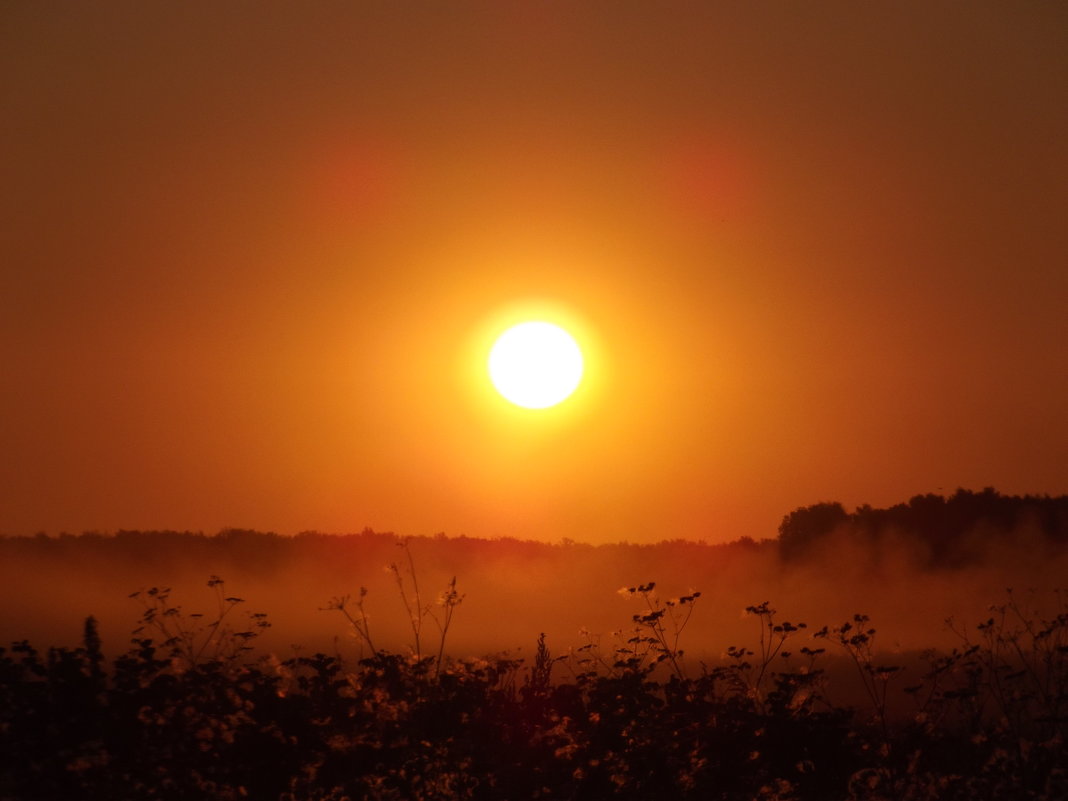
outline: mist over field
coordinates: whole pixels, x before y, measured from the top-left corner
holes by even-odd
[[[768,801],[1013,798],[1064,799],[1068,790],[1064,747],[1068,705],[1068,600],[1060,588],[1068,567],[1068,497],[1014,497],[960,490],[949,498],[926,494],[883,510],[821,502],[785,514],[776,539],[714,545],[676,540],[641,546],[397,536],[369,531],[357,535],[140,532],[0,539],[0,636],[15,643],[0,652],[0,798],[310,798],[424,799],[613,798],[764,799]]]
[[[698,591],[702,592],[680,642],[688,658],[715,660],[732,644],[751,643],[759,634],[758,622],[744,608],[767,601],[781,620],[809,623],[809,631],[866,613],[877,630],[876,648],[898,653],[959,644],[959,637],[945,626],[947,617],[973,630],[1011,586],[1020,600],[1045,611],[1064,600],[1055,594],[1068,574],[1068,498],[1009,498],[988,490],[979,494],[962,491],[947,499],[929,494],[883,511],[863,506],[850,514],[834,503],[801,508],[785,516],[777,539],[713,545],[670,539],[655,545],[558,543],[437,536],[402,539],[387,533],[279,535],[231,530],[214,536],[169,532],[122,532],[115,534],[0,539],[0,644],[28,638],[36,646],[78,644],[86,615],[97,617],[106,654],[124,652],[144,607],[129,594],[155,586],[171,588],[170,602],[186,613],[214,613],[215,601],[206,581],[213,575],[225,579],[225,595],[243,599],[228,621],[240,629],[245,613],[264,612],[272,625],[256,642],[258,649],[284,657],[321,651],[357,659],[362,646],[341,614],[327,609],[332,598],[368,591],[362,601],[377,648],[405,653],[412,645],[412,633],[396,577],[400,575],[410,596],[414,593],[409,554],[423,605],[433,604],[452,578],[463,597],[448,636],[447,653],[460,658],[502,653],[529,657],[540,632],[556,654],[596,641],[610,649],[616,632],[633,630],[632,616],[646,610],[639,599],[618,590],[654,581],[661,601]],[[438,642],[438,630],[429,617],[423,625],[423,649]]]

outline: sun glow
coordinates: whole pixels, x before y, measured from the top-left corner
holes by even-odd
[[[492,384],[504,398],[516,405],[531,409],[540,409],[553,406],[565,400],[577,389],[583,375],[583,357],[578,345],[568,332],[556,325],[542,321],[527,321],[511,327],[498,337],[489,354],[488,369]]]

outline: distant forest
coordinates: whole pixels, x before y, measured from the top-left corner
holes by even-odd
[[[198,532],[145,531],[0,537],[0,643],[21,640],[74,643],[86,615],[96,616],[108,651],[123,647],[140,606],[128,595],[154,586],[171,588],[188,608],[206,608],[204,582],[214,574],[276,624],[258,642],[267,650],[286,651],[293,644],[329,651],[344,628],[338,615],[323,613],[333,597],[362,592],[383,648],[405,650],[409,613],[399,593],[398,580],[415,583],[430,603],[456,579],[456,591],[466,598],[449,641],[453,653],[479,654],[531,645],[542,632],[557,646],[581,644],[585,632],[611,637],[635,612],[616,590],[654,582],[666,598],[702,592],[700,607],[687,629],[693,653],[718,654],[722,647],[748,635],[750,623],[740,610],[767,601],[797,619],[828,623],[860,611],[879,621],[885,646],[939,647],[953,641],[942,621],[979,619],[1007,587],[1048,591],[1063,587],[1068,568],[1068,497],[1008,496],[989,489],[976,492],[961,489],[948,497],[924,494],[882,510],[864,505],[849,513],[838,503],[816,503],[785,514],[777,538],[710,543],[670,536],[652,544],[627,541],[627,531],[597,533],[603,544],[436,535],[410,538],[371,530],[345,535],[305,532],[291,536],[232,528],[210,536]]]
[[[577,549],[698,548],[723,552],[777,552],[784,563],[810,561],[847,545],[867,549],[888,545],[911,552],[915,568],[937,570],[969,567],[982,562],[993,548],[1023,537],[1031,544],[1058,551],[1068,544],[1068,495],[1004,495],[989,487],[977,492],[960,488],[949,497],[936,494],[916,495],[907,502],[880,509],[864,504],[850,513],[838,502],[819,502],[785,514],[775,539],[756,541],[748,537],[713,545],[669,537],[656,544],[616,543],[596,546],[564,539],[555,544],[499,538],[493,541],[507,545],[510,552],[536,555],[548,550]],[[113,534],[87,532],[80,535],[39,533],[30,537],[0,537],[0,551],[43,554],[75,544],[109,548],[155,561],[180,553],[184,560],[222,548],[231,556],[240,556],[245,564],[263,563],[285,555],[291,549],[331,551],[356,538],[362,546],[391,545],[397,540],[394,534],[366,529],[358,534],[333,535],[308,530],[291,537],[236,528],[209,535],[198,532],[121,530]],[[450,551],[477,550],[485,540],[463,536],[449,537],[411,537],[432,551],[448,542]]]
[[[797,509],[784,517],[779,529],[778,544],[781,556],[787,561],[801,560],[819,553],[826,544],[840,545],[843,540],[862,546],[873,546],[890,537],[898,544],[913,546],[920,567],[940,569],[966,567],[980,562],[992,546],[1022,535],[1030,536],[1032,541],[1059,548],[1068,543],[1068,496],[1004,496],[990,487],[979,492],[959,489],[948,498],[935,494],[916,495],[907,502],[882,509],[864,505],[849,514],[838,502],[824,502]]]

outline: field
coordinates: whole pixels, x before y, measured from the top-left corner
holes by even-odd
[[[812,507],[785,518],[779,541],[712,546],[670,540],[655,546],[586,546],[383,535],[277,537],[249,532],[17,538],[4,540],[6,634],[24,623],[39,633],[67,632],[76,613],[80,640],[40,650],[24,638],[0,651],[0,799],[724,799],[1062,799],[1068,796],[1068,598],[1051,582],[1065,566],[1057,528],[1020,524],[1019,514],[981,530],[989,548],[917,553],[905,535],[856,546],[858,525],[813,534],[801,556],[789,538],[827,509]],[[137,571],[180,580],[117,592]],[[189,576],[196,568],[230,567],[240,580]],[[110,635],[83,605],[99,609],[106,595],[119,605],[103,607]],[[666,579],[609,585],[645,569]],[[130,617],[132,633],[119,638],[120,606]],[[244,583],[258,590],[248,601],[235,595]],[[576,621],[607,622],[615,626],[578,628]],[[709,582],[697,590],[683,585],[694,577]],[[255,609],[268,600],[282,617]]]

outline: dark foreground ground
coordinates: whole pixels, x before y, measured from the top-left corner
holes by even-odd
[[[228,626],[237,599],[222,598],[215,616],[185,617],[160,590],[146,592],[143,622],[125,655],[106,661],[92,620],[87,621],[83,646],[40,653],[24,642],[0,651],[0,799],[175,799],[261,799],[293,801],[356,799],[763,799],[829,801],[836,799],[1043,799],[1068,799],[1068,613],[1029,614],[1010,596],[987,620],[962,632],[960,648],[928,656],[926,671],[906,688],[909,706],[891,710],[888,691],[903,683],[903,674],[873,650],[875,632],[864,617],[815,632],[785,621],[766,605],[750,607],[760,639],[731,649],[716,667],[687,664],[674,643],[697,597],[659,601],[651,585],[629,588],[644,610],[633,617],[633,629],[608,646],[596,640],[556,656],[541,642],[531,659],[451,660],[442,653],[452,608],[447,594],[435,612],[439,626],[406,656],[376,649],[357,598],[334,601],[365,646],[366,658],[350,663],[332,655],[257,656],[251,644],[268,620],[253,614],[242,631]],[[850,709],[833,703],[822,664],[833,653],[850,663],[864,702]]]

